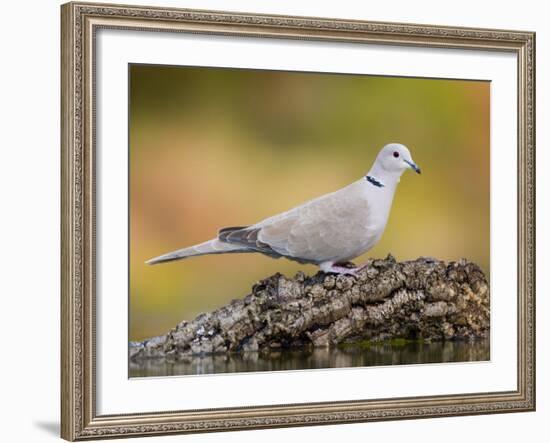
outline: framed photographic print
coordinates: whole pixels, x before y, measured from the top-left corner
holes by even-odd
[[[72,440],[524,411],[535,409],[534,141],[535,35],[529,32],[81,3],[62,5],[62,438]]]

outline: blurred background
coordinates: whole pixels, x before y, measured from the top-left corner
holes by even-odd
[[[479,264],[489,277],[490,172],[489,168],[490,86],[489,82],[209,68],[130,65],[130,341],[165,333],[178,323],[248,294],[253,283],[278,271],[289,276],[300,270],[313,275],[318,268],[254,254],[213,255],[153,266],[143,264],[149,258],[213,238],[221,227],[251,224],[357,180],[367,173],[380,147],[392,141],[407,144],[417,164],[422,167],[422,176],[406,172],[397,191],[386,230],[378,246],[354,261],[359,264],[368,257],[384,257],[390,252],[400,261],[426,255],[446,260],[469,259]]]

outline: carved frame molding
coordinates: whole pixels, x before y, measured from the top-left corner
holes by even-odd
[[[313,18],[84,3],[62,4],[61,68],[62,82],[61,112],[62,166],[62,224],[61,377],[62,437],[69,440],[249,429],[481,414],[535,410],[535,33],[529,32]],[[224,35],[455,48],[466,48],[516,53],[518,61],[518,382],[516,391],[457,395],[266,406],[99,416],[95,412],[95,221],[94,119],[95,115],[94,36],[98,28],[108,28],[162,32],[182,32]]]

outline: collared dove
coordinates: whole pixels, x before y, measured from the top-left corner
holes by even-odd
[[[409,167],[420,175],[420,168],[414,163],[407,147],[401,144],[391,143],[382,148],[368,174],[364,177],[341,189],[306,202],[299,206],[249,226],[227,227],[220,230],[216,238],[197,245],[174,251],[149,260],[147,264],[154,264],[209,254],[258,252],[273,258],[283,257],[298,262],[318,265],[325,273],[354,274],[361,268],[349,268],[341,265],[367,252],[375,246],[383,234],[388,218],[397,185],[403,172]]]

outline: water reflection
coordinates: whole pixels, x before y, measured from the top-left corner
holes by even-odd
[[[207,374],[289,370],[356,367],[412,364],[479,361],[486,361],[490,359],[489,339],[471,342],[461,341],[452,341],[428,343],[413,342],[402,344],[389,343],[375,344],[369,346],[351,345],[339,348],[298,349],[275,351],[266,354],[255,352],[248,352],[243,354],[198,356],[190,357],[177,362],[170,362],[163,359],[153,359],[138,363],[130,363],[129,373],[130,377],[136,377]]]

